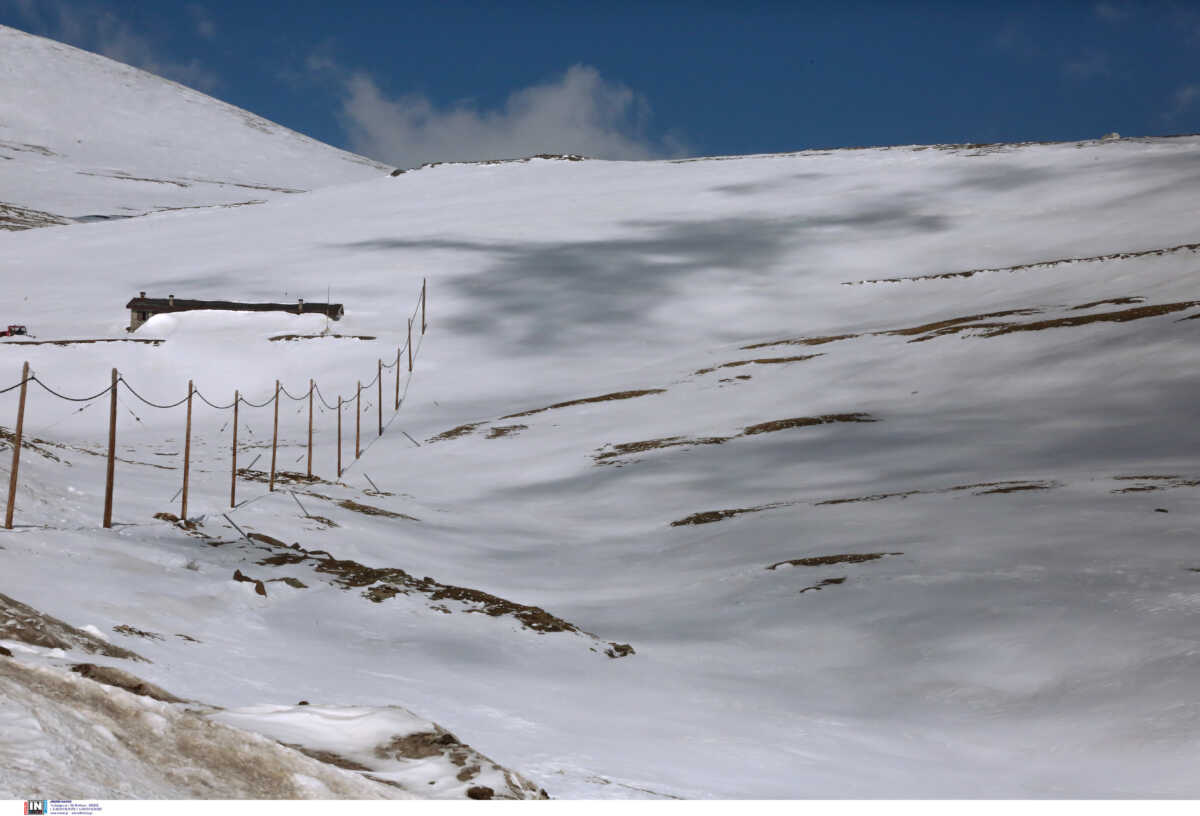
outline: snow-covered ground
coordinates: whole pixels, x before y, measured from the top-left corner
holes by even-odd
[[[337,481],[334,415],[318,409],[313,483],[290,477],[271,495],[261,481],[241,480],[238,509],[229,510],[229,412],[196,407],[188,531],[153,516],[178,510],[184,409],[153,410],[121,391],[114,530],[100,530],[108,403],[65,404],[32,387],[23,453],[14,532],[0,534],[1,592],[78,627],[91,626],[152,663],[89,655],[190,700],[255,714],[222,720],[288,743],[300,699],[319,713],[404,706],[558,797],[1083,797],[1200,795],[1194,768],[1200,754],[1198,494],[1195,351],[1198,137],[1051,145],[904,147],[670,162],[551,161],[443,166],[271,200],[259,206],[156,214],[119,222],[46,228],[2,235],[1,280],[37,339],[162,338],[160,346],[124,342],[0,347],[0,388],[17,381],[24,359],[47,385],[80,396],[105,389],[113,366],[150,401],[176,402],[190,379],[212,401],[267,400],[277,378],[296,395],[314,378],[327,398],[351,395],[401,348],[422,278],[430,279],[429,321],[401,407],[376,439],[376,388],[362,394],[364,455]],[[323,338],[271,341],[280,334],[319,334],[327,325],[316,317],[179,314],[127,335],[125,301],[141,289],[152,296],[344,302],[347,315]],[[282,403],[280,469],[304,471],[305,402]],[[239,464],[270,450],[271,409],[241,409]],[[14,660],[49,663],[84,659],[28,645]],[[0,423],[11,428],[16,392],[0,395]],[[353,409],[347,410],[344,456],[353,458]],[[386,370],[383,395],[388,408],[396,382]]]
[[[329,185],[383,176],[391,168],[323,144],[253,114],[151,74],[57,42],[0,25],[0,229],[133,216],[160,210],[240,206]]]

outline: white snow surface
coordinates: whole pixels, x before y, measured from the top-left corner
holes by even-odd
[[[1198,797],[1200,573],[1195,354],[1199,292],[1195,249],[1102,258],[1199,242],[1195,185],[1200,138],[984,148],[899,147],[678,162],[548,162],[443,166],[230,210],[206,210],[0,235],[5,301],[39,339],[163,337],[163,344],[11,345],[0,347],[1,386],[16,382],[24,359],[48,385],[77,396],[105,389],[113,366],[149,400],[176,402],[190,379],[213,402],[268,399],[277,380],[301,397],[314,377],[326,397],[350,396],[401,348],[422,278],[429,278],[429,321],[401,407],[376,439],[376,387],[362,392],[363,456],[334,484],[239,482],[239,509],[229,511],[230,412],[195,406],[189,512],[200,524],[191,534],[152,515],[177,511],[185,409],[152,410],[121,390],[114,530],[100,530],[108,402],[63,403],[31,385],[23,453],[14,531],[0,535],[0,591],[75,625],[91,624],[153,661],[130,670],[180,696],[226,707],[313,705],[411,709],[559,797]],[[325,338],[270,342],[277,333],[320,334],[324,319],[183,313],[127,336],[124,302],[138,290],[201,298],[322,300],[328,286],[347,312]],[[540,631],[445,586],[468,588],[545,610],[581,631]],[[304,471],[306,403],[282,403],[280,469]],[[271,409],[241,408],[239,463],[270,452]],[[334,415],[317,410],[314,472],[335,483]],[[856,281],[980,270],[971,275],[868,285]],[[0,395],[0,423],[12,427],[17,391]],[[343,456],[353,459],[354,412],[344,414]],[[659,393],[550,407],[591,397],[651,388]],[[367,515],[341,503],[347,499],[413,518]],[[222,513],[243,529],[304,550],[243,539]],[[876,421],[777,422],[856,414]],[[632,645],[634,655],[607,657],[611,643]],[[390,408],[395,379],[386,370],[382,397]],[[961,333],[945,322],[983,314]],[[112,632],[124,624],[160,639]]]
[[[234,206],[325,186],[379,177],[391,169],[381,164],[331,147],[217,99],[113,60],[0,25],[0,202],[69,219],[112,218],[178,208]]]
[[[316,706],[310,704],[293,706],[261,705],[216,712],[211,719],[270,736],[285,745],[301,745],[313,752],[327,753],[366,769],[371,779],[385,782],[428,798],[463,799],[473,787],[485,787],[505,798],[536,798],[537,789],[530,783],[524,786],[508,772],[468,748],[445,747],[459,745],[452,734],[436,731],[431,723],[400,707],[375,708],[358,706]],[[402,745],[405,737],[413,741],[409,746]]]

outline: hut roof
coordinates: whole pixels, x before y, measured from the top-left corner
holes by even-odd
[[[216,300],[181,299],[135,297],[128,302],[126,309],[163,313],[198,310],[252,311],[257,312],[280,311],[295,313],[302,310],[303,313],[324,314],[329,317],[337,318],[344,314],[343,304],[337,303],[294,302],[290,303],[257,303]]]

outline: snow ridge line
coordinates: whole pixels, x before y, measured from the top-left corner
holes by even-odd
[[[1200,243],[1186,243],[1170,247],[1121,252],[1085,257],[1076,257],[1034,262],[1006,267],[982,268],[954,272],[880,279],[872,279],[841,282],[845,286],[851,286],[881,283],[895,283],[941,279],[968,278],[980,273],[1005,272],[1012,272],[1077,263],[1090,263],[1162,255],[1185,251],[1200,252]]]
[[[324,407],[338,411],[338,477],[346,470],[341,467],[341,406],[350,404],[351,399],[338,396],[336,408],[328,403],[312,378],[308,389],[299,396],[292,395],[277,381],[273,396],[263,403],[252,403],[235,390],[235,399],[227,405],[214,404],[189,382],[187,395],[174,403],[158,404],[140,395],[114,368],[112,383],[100,392],[86,397],[74,397],[57,391],[39,379],[25,362],[22,377],[16,384],[0,389],[0,395],[21,388],[15,431],[11,434],[12,456],[4,529],[12,529],[21,448],[32,446],[23,440],[26,388],[31,381],[56,398],[71,402],[89,404],[106,395],[112,394],[108,447],[108,466],[104,527],[111,527],[111,501],[115,456],[118,386],[122,385],[141,402],[155,409],[172,409],[187,402],[187,444],[185,448],[180,523],[187,525],[187,497],[192,399],[195,395],[214,410],[236,410],[241,404],[257,409],[274,404],[276,417],[272,443],[272,453],[268,492],[273,492],[276,479],[276,452],[278,445],[278,414],[280,393],[295,401],[309,399],[309,478],[311,478],[312,416],[313,397],[318,394]],[[396,369],[395,399],[393,417],[406,397],[413,373],[413,365],[427,327],[427,279],[423,279],[416,303],[408,321],[408,334],[405,343],[397,349],[395,361],[386,364],[379,358],[375,376],[366,384],[358,383],[354,401],[360,407],[362,391],[378,384],[381,397],[383,369]],[[235,426],[233,434],[231,508],[236,509],[237,453],[237,434]],[[400,385],[400,360],[408,352],[409,370],[402,396]],[[360,408],[356,408],[355,461],[366,451],[359,444]],[[384,431],[381,398],[378,407],[380,437]],[[414,348],[412,332],[415,323],[418,329],[418,342]]]

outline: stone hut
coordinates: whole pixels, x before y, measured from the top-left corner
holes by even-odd
[[[293,303],[256,303],[210,300],[178,299],[172,294],[165,298],[148,298],[144,291],[129,301],[126,306],[130,311],[130,324],[127,331],[135,331],[153,316],[159,314],[198,310],[248,311],[255,312],[284,312],[294,314],[322,314],[334,320],[340,320],[344,313],[343,305],[335,303],[306,303],[302,298]]]

